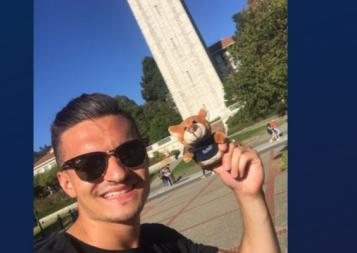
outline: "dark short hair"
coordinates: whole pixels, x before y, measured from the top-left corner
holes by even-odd
[[[135,133],[140,137],[137,125],[131,115],[121,108],[120,108],[118,103],[116,99],[110,96],[103,94],[99,93],[85,94],[85,93],[71,100],[62,110],[57,113],[54,121],[51,127],[51,139],[52,145],[58,166],[60,161],[60,154],[59,150],[60,138],[63,133],[68,129],[79,123],[84,121],[110,115],[119,115],[124,117],[129,120]]]

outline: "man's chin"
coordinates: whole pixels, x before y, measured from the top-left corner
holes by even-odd
[[[140,218],[140,214],[141,210],[132,210],[131,212],[127,212],[127,213],[122,212],[118,214],[109,214],[104,218],[106,222],[121,224],[128,224],[126,225],[136,224]]]
[[[128,224],[126,223],[131,223],[137,221],[139,218],[145,202],[142,202],[138,200],[132,202],[130,201],[120,206],[112,207],[111,209],[107,209],[108,212],[104,213],[103,218],[110,222]]]

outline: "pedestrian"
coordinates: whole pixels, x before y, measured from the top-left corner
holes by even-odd
[[[60,226],[61,229],[65,228],[64,227],[63,221],[60,215],[58,213],[57,218],[57,222]]]
[[[125,113],[114,98],[97,93],[95,94],[84,94],[70,101],[56,116],[51,128],[52,145],[59,170],[57,176],[60,186],[72,198],[76,198],[78,205],[78,219],[66,230],[58,233],[36,247],[34,251],[38,253],[81,252],[119,252],[123,253],[136,252],[226,252],[216,247],[195,243],[172,228],[159,224],[140,224],[140,215],[149,194],[150,184],[145,140],[141,137],[136,124],[131,116]],[[214,170],[225,186],[229,188],[239,203],[241,219],[244,229],[240,243],[236,234],[236,245],[240,245],[240,253],[280,253],[276,234],[270,217],[262,188],[264,180],[264,168],[257,152],[247,147],[231,143],[219,144],[223,157],[223,164],[217,166]]]
[[[159,176],[162,181],[164,185],[165,186],[169,186],[170,184],[167,177],[165,176],[165,172],[163,167],[161,170],[160,168]]]
[[[200,178],[202,179],[208,177],[206,176],[210,176],[215,175],[215,174],[213,170],[202,169],[202,176]]]
[[[169,167],[169,165],[167,165],[164,169],[164,174],[166,178],[167,178],[170,185],[171,187],[174,183],[174,176]]]
[[[282,131],[278,128],[277,124],[274,119],[273,121],[272,119],[271,123],[271,127],[273,132],[274,132],[275,136],[275,140],[279,140],[281,135],[282,135]]]
[[[271,137],[269,141],[270,143],[276,140],[277,139],[276,134],[276,133],[273,129],[270,123],[267,123],[266,128],[266,129],[268,133]]]
[[[69,213],[73,223],[77,218],[78,216],[77,210],[76,212],[74,209],[69,209]]]

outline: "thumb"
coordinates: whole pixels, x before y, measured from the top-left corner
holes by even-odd
[[[224,144],[218,144],[218,147],[220,151],[224,153],[228,151],[228,144],[226,143],[222,143]]]

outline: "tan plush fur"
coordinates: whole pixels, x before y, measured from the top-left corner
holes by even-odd
[[[183,161],[187,162],[191,161],[194,155],[194,154],[190,152],[187,148],[194,147],[200,143],[200,141],[205,139],[212,134],[211,128],[208,121],[206,120],[206,116],[207,112],[203,109],[201,109],[198,114],[199,115],[194,115],[186,119],[178,125],[170,126],[168,129],[171,135],[175,136],[185,147],[185,150],[183,156]],[[213,135],[215,143],[220,144],[226,142],[226,137],[224,133],[219,131],[215,131],[214,136]]]

